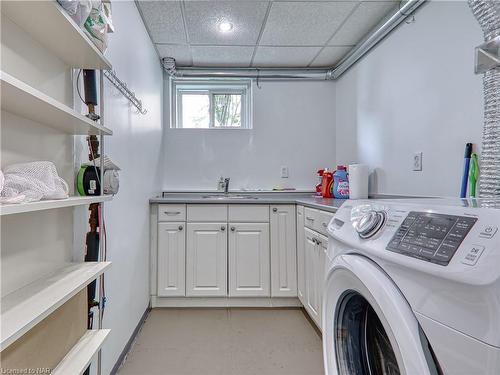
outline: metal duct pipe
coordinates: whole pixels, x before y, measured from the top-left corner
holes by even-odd
[[[174,59],[169,57],[162,59],[165,69],[169,75],[175,77],[198,78],[247,78],[256,79],[264,81],[275,80],[329,80],[336,79],[347,70],[372,48],[386,36],[398,25],[414,12],[417,8],[426,2],[426,0],[407,0],[401,7],[388,16],[381,22],[355,47],[334,67],[320,68],[293,69],[283,68],[200,68],[176,67]]]
[[[484,123],[481,162],[481,172],[479,184],[479,197],[500,197],[500,67],[493,67],[486,71],[483,76],[484,98]],[[493,0],[469,0],[469,5],[474,15],[478,21],[484,33],[485,42],[492,42],[500,36],[500,2]]]
[[[415,11],[419,7],[424,4],[427,0],[408,0],[397,10],[393,13],[389,15],[382,21],[366,36],[334,67],[329,71],[330,79],[337,79],[383,39],[396,27]]]
[[[178,78],[182,77],[189,78],[247,78],[265,81],[282,80],[310,80],[323,81],[328,79],[328,69],[298,69],[268,68],[264,69],[258,68],[206,68],[176,67],[172,70],[171,58],[163,58],[163,64],[165,69],[169,75]]]

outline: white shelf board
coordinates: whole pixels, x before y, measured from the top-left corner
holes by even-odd
[[[23,213],[37,211],[69,207],[83,205],[88,205],[94,203],[99,203],[113,200],[113,196],[109,195],[105,195],[103,196],[91,196],[87,197],[75,196],[59,200],[44,200],[35,202],[15,204],[0,204],[0,216]]]
[[[102,329],[98,330],[88,330],[68,353],[51,373],[53,375],[66,375],[70,374],[75,375],[79,375],[83,374],[94,356],[100,348],[107,337],[110,331],[109,329]]]
[[[99,276],[110,266],[112,262],[83,262],[81,263],[73,263],[44,278],[43,278],[7,295],[1,299],[1,337],[0,350],[3,350],[66,302]]]
[[[2,1],[1,12],[23,29],[33,38],[70,66],[74,68],[99,69],[111,70],[111,64],[85,34],[81,28],[77,25],[57,2],[53,0],[51,1]]]
[[[1,109],[56,129],[65,133],[75,135],[98,135],[102,133],[105,135],[112,135],[112,131],[106,127],[102,126],[56,100],[10,75],[4,72],[0,72],[1,92]]]

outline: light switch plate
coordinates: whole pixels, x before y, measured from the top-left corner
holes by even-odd
[[[289,171],[287,166],[281,166],[281,171],[280,169],[281,174],[281,178],[288,178],[289,176]]]

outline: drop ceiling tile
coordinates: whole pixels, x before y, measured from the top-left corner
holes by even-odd
[[[252,66],[257,67],[306,67],[321,49],[321,47],[286,47],[288,46],[280,47],[265,47],[259,46],[254,57]]]
[[[260,43],[260,45],[292,45],[296,46],[309,45],[324,45],[332,35],[347,17],[357,4],[352,2],[275,2],[272,5]]]
[[[333,37],[329,44],[330,45],[351,45],[355,44],[374,27],[393,9],[399,5],[391,1],[386,1],[378,2],[370,1],[368,2],[362,2],[337,33]]]
[[[192,61],[190,49],[188,45],[177,45],[159,44],[155,44],[161,57],[171,57],[175,58],[177,65],[182,66],[192,66]]]
[[[341,59],[343,57],[349,52],[352,47],[325,47],[313,61],[310,66],[313,67],[331,67],[337,64]]]
[[[191,44],[230,45],[256,45],[267,10],[268,5],[268,1],[187,1],[184,3],[185,9],[185,14],[189,39]],[[218,23],[223,20],[233,23],[233,30],[229,32],[225,33],[220,32],[217,27]]]
[[[191,50],[193,57],[193,65],[201,67],[249,67],[250,65],[254,49],[254,47],[248,46],[192,46]]]
[[[186,43],[186,37],[181,10],[181,1],[138,1],[137,3],[143,16],[143,20],[150,33],[152,39],[154,43],[177,43],[179,44]]]

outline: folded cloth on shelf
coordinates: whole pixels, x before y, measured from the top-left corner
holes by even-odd
[[[69,190],[68,185],[58,174],[55,165],[49,161],[36,161],[32,162],[15,164],[6,167],[3,172],[4,182],[0,194],[0,202],[5,203],[24,203],[48,199],[67,199]]]

